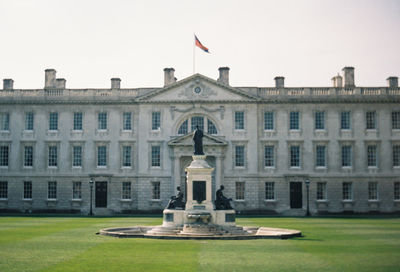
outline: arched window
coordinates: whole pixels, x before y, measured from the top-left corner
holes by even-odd
[[[182,122],[182,123],[178,130],[178,134],[183,135],[189,133],[189,127],[191,132],[195,130],[197,126],[202,130],[205,131],[205,128],[207,129],[206,132],[209,134],[218,134],[217,129],[213,122],[211,120],[204,116],[191,116],[193,117],[189,118]]]

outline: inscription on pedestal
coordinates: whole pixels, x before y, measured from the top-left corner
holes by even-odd
[[[206,199],[206,181],[193,181],[193,200],[196,200],[199,204]]]
[[[165,213],[164,216],[166,218],[164,218],[166,222],[173,222],[174,220],[174,214],[172,213]]]
[[[225,214],[225,222],[235,222],[235,214]]]

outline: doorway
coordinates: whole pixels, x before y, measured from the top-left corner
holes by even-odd
[[[95,207],[98,208],[103,208],[107,207],[107,183],[106,181],[104,182],[96,182],[95,185]]]
[[[293,209],[297,209],[302,208],[302,182],[290,182],[290,208]]]

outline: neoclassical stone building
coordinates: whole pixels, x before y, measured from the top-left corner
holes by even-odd
[[[193,151],[192,136],[194,128],[198,125],[205,133],[203,140],[207,160],[214,168],[212,181],[214,193],[221,184],[225,186],[225,194],[233,199],[234,208],[241,212],[281,213],[291,215],[305,215],[308,202],[311,213],[372,212],[400,212],[400,90],[397,77],[388,77],[388,87],[359,87],[354,85],[354,67],[344,67],[342,76],[333,77],[333,87],[311,88],[285,88],[283,77],[275,77],[275,87],[234,87],[229,85],[229,68],[222,67],[217,81],[199,74],[177,81],[172,68],[164,69],[165,85],[159,88],[120,88],[120,78],[111,78],[111,89],[67,89],[65,79],[56,78],[56,71],[52,69],[45,70],[45,85],[43,89],[13,89],[13,79],[4,79],[4,86],[0,93],[0,211],[45,212],[50,211],[88,213],[90,208],[90,180],[93,181],[93,210],[95,214],[104,214],[158,211],[163,209],[178,185],[185,189],[185,168],[189,165]]]

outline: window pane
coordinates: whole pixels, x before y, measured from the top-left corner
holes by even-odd
[[[160,129],[161,125],[160,121],[161,113],[159,112],[152,112],[152,130],[156,130]]]
[[[245,165],[245,160],[244,155],[245,157],[244,150],[244,146],[235,146],[235,166],[240,167],[246,166]]]
[[[366,129],[376,129],[376,112],[374,111],[370,112],[366,112]]]
[[[341,112],[341,129],[350,129],[350,112],[346,111],[348,112]]]
[[[376,167],[377,165],[377,146],[375,145],[371,145],[367,146],[367,165],[370,167]]]
[[[267,145],[269,146],[265,146],[265,163],[265,167],[274,167],[274,146],[272,145]]]
[[[236,182],[236,193],[235,195],[237,200],[244,200],[245,198],[245,183],[243,182]]]
[[[73,182],[73,199],[81,199],[82,197],[82,195],[81,182]]]
[[[209,134],[217,134],[217,130],[216,127],[213,122],[208,119],[207,120],[207,129]]]
[[[264,115],[264,130],[274,130],[274,116],[273,112],[265,112]]]
[[[123,115],[123,130],[132,130],[131,119],[131,112],[124,112]]]
[[[73,129],[76,130],[82,130],[82,113],[80,112],[75,112],[74,114],[74,118]]]
[[[33,112],[29,112],[25,114],[25,130],[33,130],[34,126],[33,123],[34,125],[34,116]]]
[[[299,130],[299,112],[290,112],[290,130]]]
[[[8,197],[8,182],[6,181],[1,181],[0,184],[0,199],[7,199]]]
[[[26,199],[32,199],[32,182],[30,181],[24,181],[24,193],[23,198]]]
[[[0,146],[0,166],[4,166],[4,167],[8,166],[9,162],[9,146]]]
[[[316,146],[316,166],[319,167],[325,167],[326,165],[326,147],[324,146]]]
[[[187,134],[188,132],[188,120],[185,120],[181,125],[178,130],[178,134]]]
[[[73,149],[73,166],[77,167],[82,166],[82,147],[80,146],[74,146]]]
[[[400,111],[396,112],[392,112],[392,129],[400,129]]]
[[[57,146],[49,146],[48,151],[49,151],[48,156],[48,166],[51,166],[56,167],[57,165]]]
[[[131,165],[131,150],[132,152],[131,146],[123,146],[123,166],[126,167],[130,167]]]
[[[352,147],[349,145],[345,145],[343,146],[342,147],[342,167],[351,167],[352,165]]]
[[[131,182],[123,182],[122,185],[122,199],[131,199]]]
[[[101,130],[106,130],[107,128],[107,114],[106,112],[102,112],[98,114],[98,129]]]
[[[161,165],[161,161],[160,146],[152,146],[151,149],[151,166],[156,167],[160,167]]]
[[[100,166],[106,166],[107,164],[107,150],[106,146],[98,146],[98,161],[97,165]]]
[[[298,146],[291,146],[290,149],[290,166],[293,167],[300,167],[300,147]]]
[[[28,166],[29,167],[33,166],[33,147],[31,146],[25,146],[24,149],[24,166]]]
[[[57,197],[57,183],[54,181],[50,181],[52,182],[48,182],[48,199],[56,199]]]
[[[58,130],[58,113],[56,112],[52,112],[54,113],[50,113],[49,124],[49,130]]]
[[[244,112],[240,111],[236,111],[238,112],[235,112],[235,129],[241,130],[244,129]]]
[[[320,111],[317,111],[315,114],[315,129],[320,130],[326,129],[325,128],[325,116],[324,112]]]
[[[191,118],[191,131],[195,131],[197,126],[203,131],[204,131],[204,117],[200,116],[194,116],[192,117]]]
[[[265,199],[268,200],[273,200],[275,199],[274,194],[274,182],[265,182]]]

